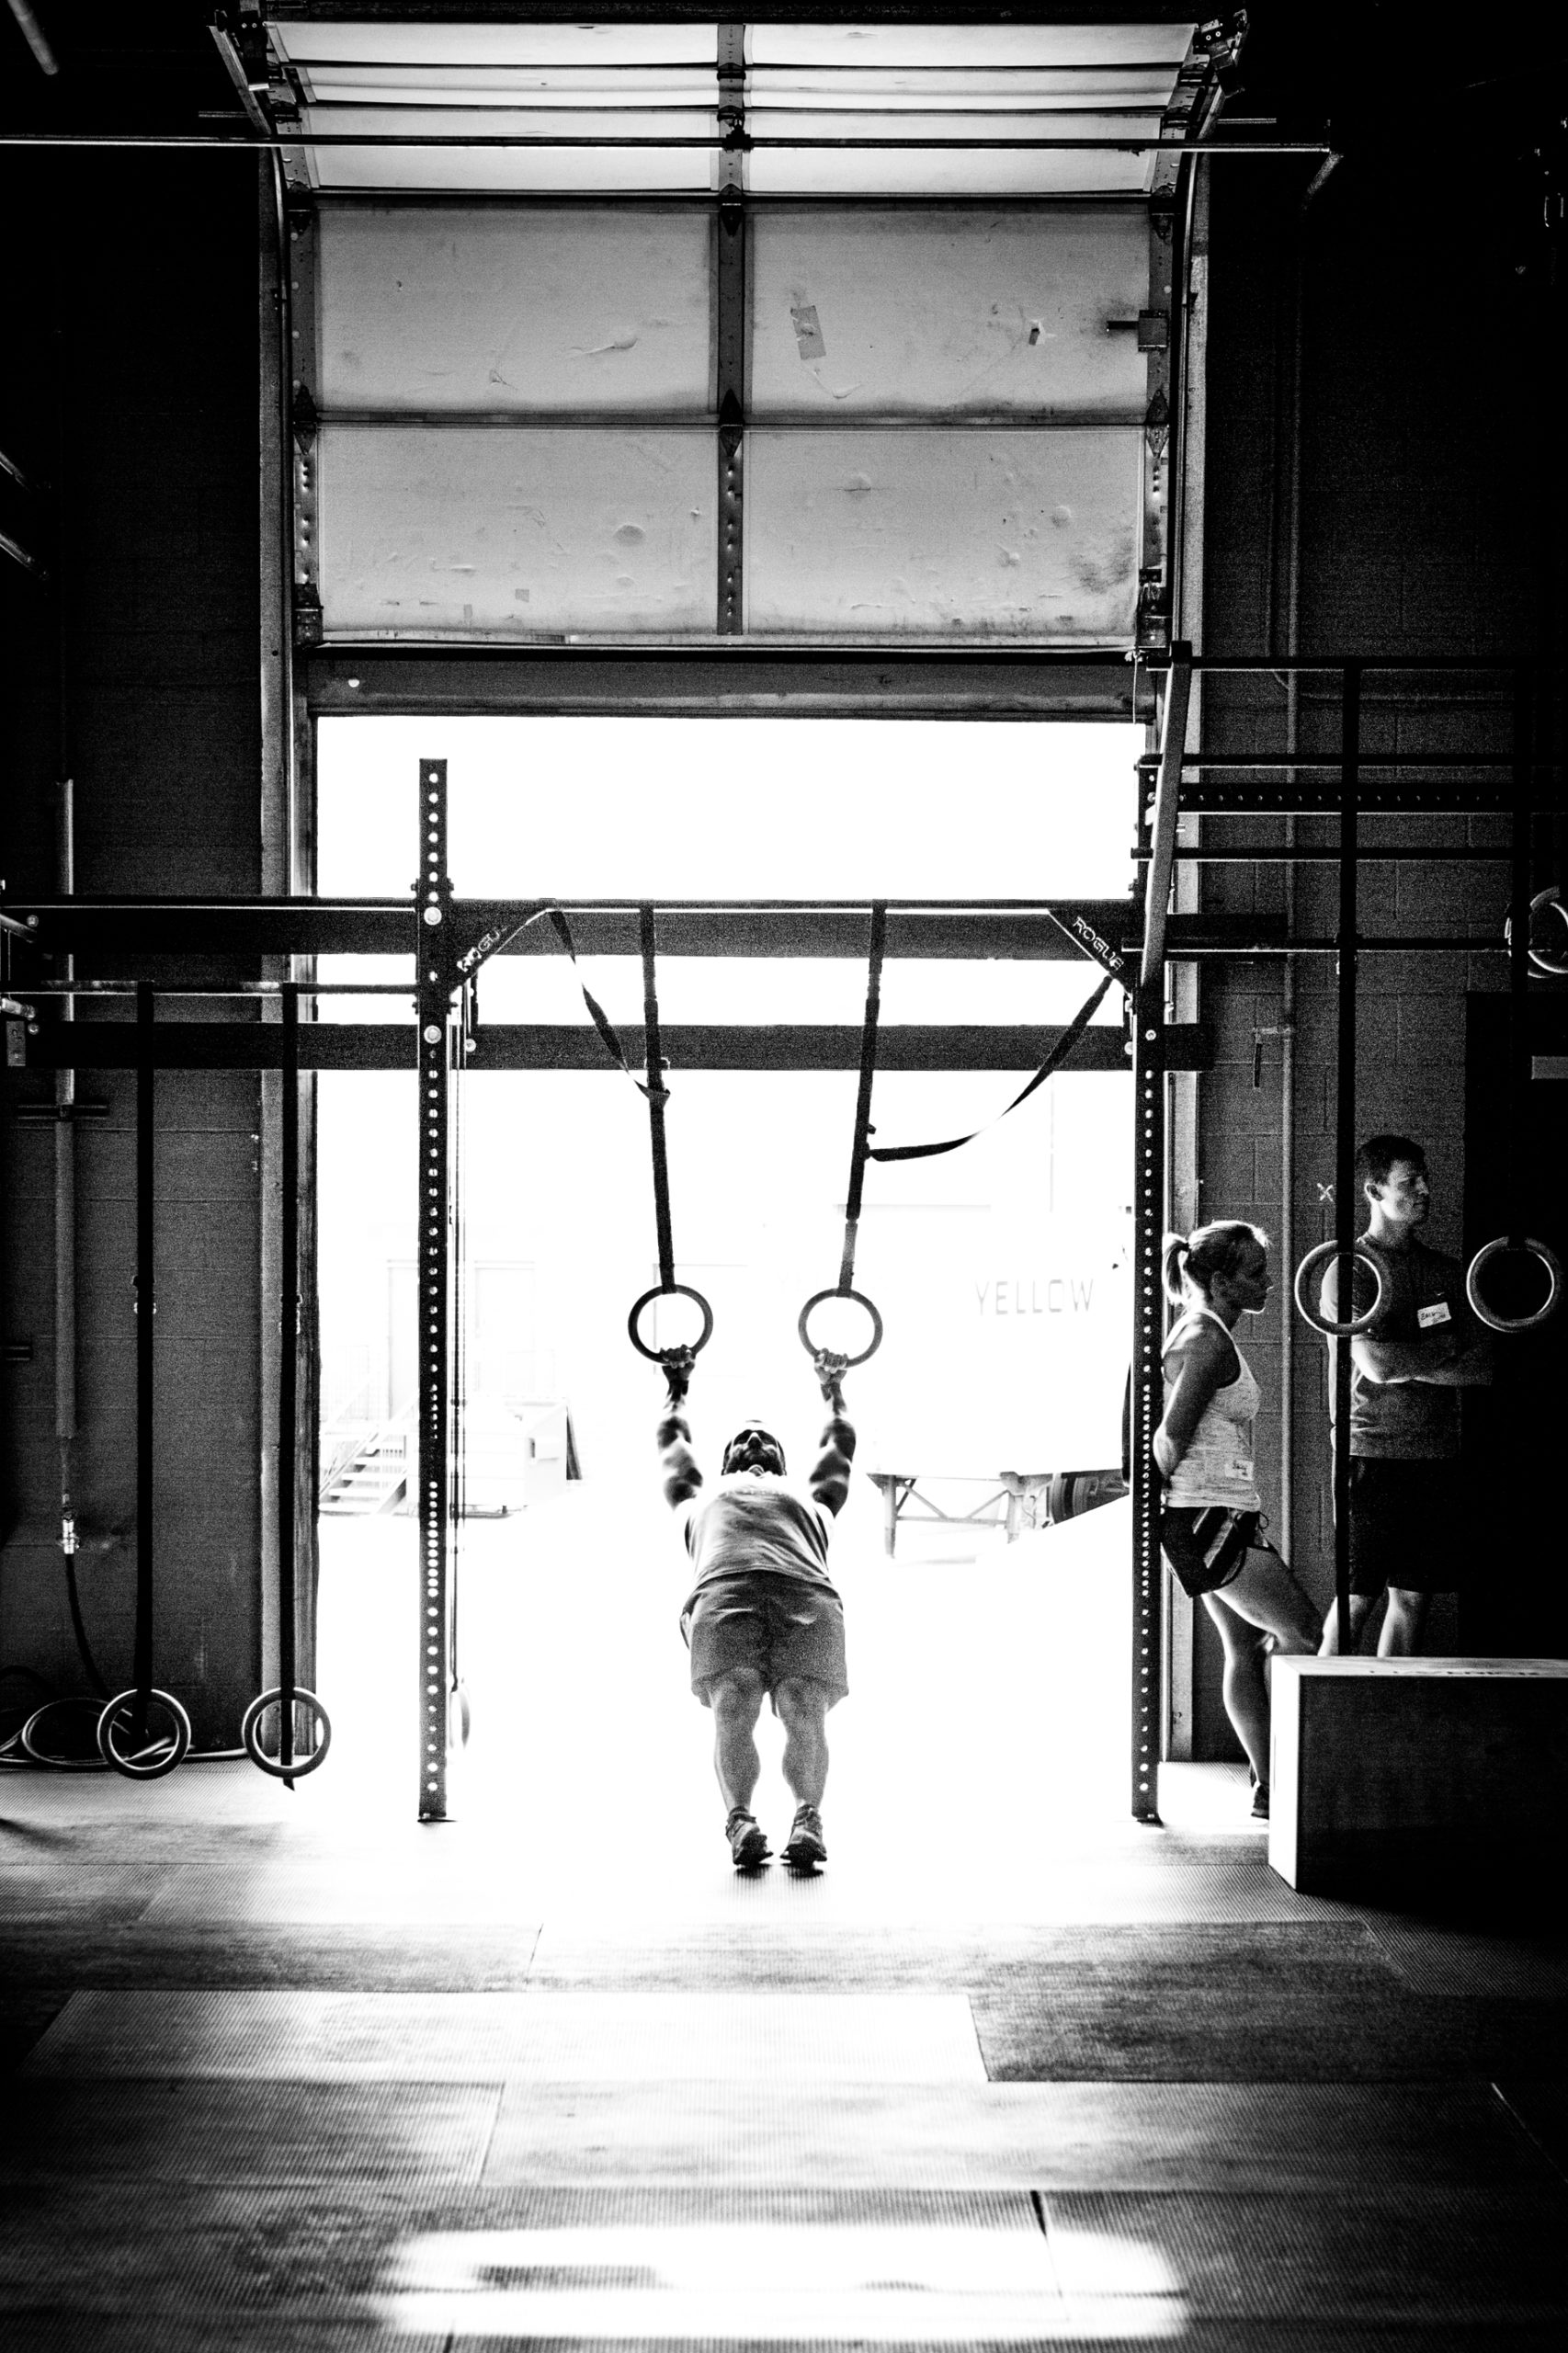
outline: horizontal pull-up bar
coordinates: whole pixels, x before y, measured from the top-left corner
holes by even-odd
[[[665,1027],[660,1033],[663,1056],[672,1075],[699,1072],[851,1072],[858,1067],[862,1031],[852,1026],[737,1024]],[[1040,1067],[1064,1034],[1064,1025],[894,1025],[879,1032],[879,1067],[884,1072],[1025,1072]],[[272,1070],[282,1066],[284,1031],[278,1023],[158,1022],[152,1045],[156,1068]],[[466,1067],[470,1073],[546,1071],[600,1073],[607,1068],[602,1045],[586,1025],[483,1025]],[[299,1030],[299,1064],[302,1071],[415,1071],[418,1037],[414,1022],[367,1024],[304,1023]],[[132,1068],[139,1042],[133,1022],[55,1024],[28,1040],[30,1070]],[[1074,1052],[1074,1070],[1122,1073],[1130,1068],[1122,1026],[1110,1023],[1090,1027]],[[1165,1030],[1170,1068],[1207,1067],[1203,1031],[1194,1023]],[[628,1025],[621,1033],[631,1060],[643,1051],[642,1030]]]

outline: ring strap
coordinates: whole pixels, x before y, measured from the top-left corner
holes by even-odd
[[[665,1118],[667,1090],[665,1086],[656,987],[656,946],[653,908],[646,904],[639,909],[644,989],[644,1020],[647,1080],[642,1090],[648,1099],[658,1256],[661,1287],[665,1291],[673,1288],[675,1278]]]
[[[1071,1057],[1116,976],[1108,972],[1075,1015],[1044,1063],[1000,1114],[973,1131],[950,1139],[921,1144],[869,1148],[867,1157],[879,1162],[897,1162],[936,1156],[956,1150],[995,1126],[1017,1108]]]
[[[616,1029],[598,1001],[582,980],[574,937],[564,915],[558,907],[551,905],[538,911],[541,915],[548,915],[552,926],[574,965],[583,999],[608,1054],[641,1093],[648,1094],[648,1086],[637,1077]],[[652,908],[640,909],[644,924],[644,970],[647,973],[646,930],[652,920]]]
[[[869,949],[867,995],[862,1034],[856,1119],[846,1208],[846,1222],[837,1289],[841,1296],[852,1290],[867,1159],[869,1154],[870,1117],[880,1014],[881,983],[885,944],[886,904],[879,901],[871,908]]]

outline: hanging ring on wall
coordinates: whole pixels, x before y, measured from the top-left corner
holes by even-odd
[[[1551,910],[1568,933],[1568,906],[1564,906],[1559,886],[1553,883],[1536,893],[1530,901],[1531,918],[1543,909]],[[1568,955],[1555,958],[1532,943],[1528,949],[1530,967],[1542,975],[1558,978],[1568,978]],[[1512,915],[1505,923],[1505,939],[1512,947]]]
[[[155,1687],[143,1695],[133,1688],[108,1700],[97,1720],[97,1745],[104,1762],[129,1779],[145,1780],[164,1777],[182,1762],[191,1745],[192,1726],[185,1708],[172,1694]],[[171,1719],[174,1728],[172,1735],[151,1743],[131,1754],[116,1746],[116,1734],[126,1714],[142,1699],[148,1708],[158,1708]]]
[[[633,1346],[644,1358],[656,1362],[663,1359],[664,1351],[648,1346],[641,1336],[640,1321],[643,1310],[651,1302],[669,1296],[683,1296],[693,1300],[701,1311],[703,1321],[700,1336],[689,1345],[694,1355],[699,1353],[711,1336],[714,1321],[711,1307],[701,1293],[688,1285],[672,1282],[656,1285],[639,1296],[629,1314],[628,1332]]]
[[[1466,1296],[1472,1312],[1488,1328],[1502,1333],[1518,1333],[1535,1328],[1555,1312],[1562,1289],[1562,1267],[1551,1247],[1535,1237],[1527,1237],[1520,1245],[1514,1245],[1506,1235],[1491,1241],[1477,1251],[1466,1272]],[[1534,1256],[1546,1268],[1550,1285],[1545,1301],[1527,1316],[1508,1318],[1501,1315],[1482,1300],[1479,1278],[1482,1270],[1495,1256],[1507,1254]]]
[[[860,1353],[847,1357],[846,1370],[861,1365],[876,1353],[883,1339],[883,1321],[877,1307],[868,1296],[857,1290],[834,1287],[818,1291],[808,1299],[801,1310],[798,1321],[798,1335],[804,1348],[814,1358],[821,1350],[821,1345],[811,1338],[808,1326],[812,1309],[828,1299],[850,1299],[865,1310],[871,1319],[871,1335],[869,1344]]]
[[[264,1772],[275,1778],[291,1779],[301,1778],[317,1769],[325,1760],[332,1740],[331,1720],[322,1701],[311,1690],[297,1685],[292,1692],[293,1702],[308,1709],[321,1730],[319,1743],[313,1750],[284,1766],[279,1756],[269,1754],[262,1745],[260,1729],[263,1718],[273,1707],[280,1710],[285,1698],[280,1687],[265,1690],[250,1702],[241,1722],[241,1743],[251,1760]]]
[[[1318,1245],[1305,1254],[1296,1272],[1293,1290],[1296,1307],[1310,1326],[1327,1336],[1345,1338],[1368,1333],[1379,1320],[1387,1303],[1390,1287],[1387,1275],[1373,1252],[1358,1242],[1346,1245],[1343,1253],[1371,1270],[1377,1286],[1373,1303],[1364,1314],[1343,1321],[1331,1320],[1309,1302],[1305,1293],[1306,1278],[1323,1262],[1341,1256],[1341,1245],[1332,1238]]]

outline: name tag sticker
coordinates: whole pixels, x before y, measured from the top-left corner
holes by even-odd
[[[1449,1323],[1452,1320],[1449,1305],[1444,1301],[1420,1307],[1417,1311],[1417,1321],[1420,1327],[1425,1329]]]
[[[1231,1476],[1250,1482],[1254,1474],[1254,1462],[1252,1458],[1238,1457],[1232,1460],[1229,1468]]]

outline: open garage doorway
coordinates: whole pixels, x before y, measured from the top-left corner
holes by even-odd
[[[944,1848],[993,1880],[1025,1820],[1032,1843],[1096,1844],[1124,1818],[1131,1648],[1128,1506],[1115,1497],[1130,1320],[1131,1096],[1116,990],[1096,1015],[1085,1057],[993,1128],[1027,1074],[1017,1039],[1071,1019],[1102,975],[1086,959],[891,956],[881,986],[884,1035],[928,1033],[930,1067],[881,1070],[872,1117],[888,1144],[984,1131],[958,1154],[869,1170],[858,1271],[888,1325],[883,1349],[847,1386],[860,1449],[832,1555],[849,1624],[851,1697],[832,1717],[834,1858]],[[653,1434],[663,1382],[626,1343],[627,1307],[657,1277],[645,1104],[607,1056],[590,1069],[485,1069],[486,1024],[589,1028],[580,980],[619,1027],[640,1029],[642,974],[632,956],[584,956],[578,973],[560,950],[494,959],[481,982],[479,1050],[459,1084],[464,1512],[460,1528],[459,1670],[473,1711],[459,1808],[505,1819],[517,1849],[569,1872],[605,1836],[672,1841],[699,1868],[723,1859],[705,1714],[689,1697],[676,1620],[687,1588],[678,1530],[660,1498]],[[448,759],[453,884],[459,895],[706,902],[1126,898],[1141,730],[1074,724],[553,719],[324,721],[319,737],[318,889],[325,895],[401,895],[414,876],[418,761]],[[801,1036],[858,1029],[865,1004],[863,955],[663,956],[660,1003],[668,1035],[778,1029],[770,1067],[671,1067],[667,1119],[676,1273],[712,1301],[717,1324],[690,1397],[696,1448],[711,1479],[728,1429],[755,1413],[774,1421],[798,1476],[812,1461],[823,1409],[794,1326],[801,1302],[837,1275],[857,1073],[800,1066]],[[323,1073],[319,1096],[322,1678],[400,1797],[415,1736],[413,1313],[415,1135],[413,1073]],[[404,999],[324,998],[324,1018],[407,1020]],[[408,976],[395,960],[332,960],[320,977],[395,984]],[[999,1050],[986,1068],[972,1040],[990,1031]],[[941,1066],[961,1034],[969,1067]]]

